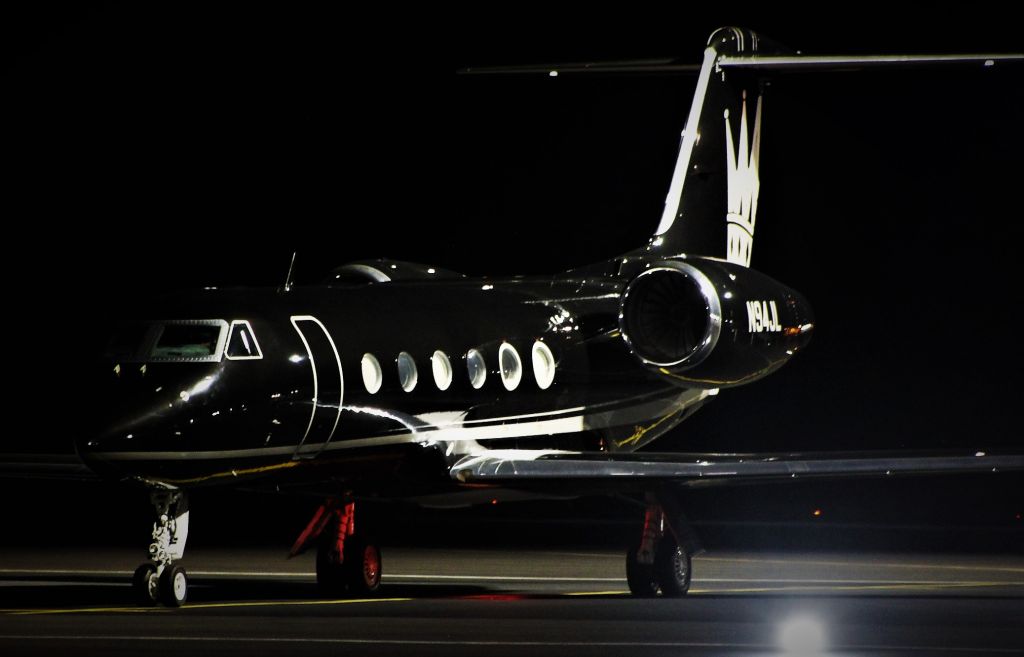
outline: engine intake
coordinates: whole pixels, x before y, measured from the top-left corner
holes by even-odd
[[[639,274],[625,289],[619,318],[622,335],[635,354],[649,365],[682,369],[695,366],[705,359],[715,347],[721,332],[721,304],[714,285],[701,271],[684,262],[666,261]]]

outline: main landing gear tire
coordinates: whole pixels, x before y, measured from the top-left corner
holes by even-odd
[[[627,552],[626,569],[627,581],[631,593],[637,597],[653,597],[657,594],[658,586],[655,576],[655,568],[653,564],[643,564],[638,561],[638,548],[634,547]]]
[[[691,555],[685,548],[678,545],[674,537],[666,534],[658,543],[655,554],[655,561],[653,567],[654,577],[664,597],[682,597],[689,591],[691,576]]]
[[[186,602],[187,598],[188,583],[186,571],[181,565],[169,565],[164,569],[159,578],[159,592],[160,598],[164,605],[168,607],[180,607]]]
[[[353,536],[348,539],[345,546],[345,557],[343,566],[345,570],[345,577],[350,593],[357,596],[365,596],[374,594],[379,590],[382,572],[382,557],[380,549],[376,544],[362,539],[357,536]]]
[[[316,562],[316,575],[318,587],[323,595],[330,597],[343,597],[346,592],[345,563],[337,563],[332,552],[333,546],[331,541],[321,540],[318,546]]]
[[[691,577],[691,554],[684,548],[679,546],[674,538],[666,534],[656,544],[653,564],[643,564],[638,559],[639,548],[631,548],[627,554],[626,568],[627,580],[630,592],[637,597],[655,597],[659,590],[664,597],[682,597],[689,591]]]
[[[135,597],[139,604],[147,606],[152,606],[158,603],[159,599],[159,579],[157,576],[157,569],[155,565],[147,562],[142,564],[135,570],[132,580],[132,584]]]
[[[347,537],[344,547],[344,558],[342,563],[338,563],[333,553],[335,549],[332,541],[321,541],[317,551],[316,568],[317,582],[322,594],[332,597],[341,597],[347,594],[355,596],[367,596],[376,593],[380,587],[382,571],[382,556],[380,548],[374,543],[356,536]]]

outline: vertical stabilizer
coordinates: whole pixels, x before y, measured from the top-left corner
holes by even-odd
[[[717,257],[745,266],[750,266],[756,228],[764,83],[756,73],[748,70],[726,70],[718,65],[719,57],[758,54],[780,54],[782,49],[748,30],[729,27],[716,30],[709,39],[661,220],[648,246],[648,251],[667,256],[681,253]]]

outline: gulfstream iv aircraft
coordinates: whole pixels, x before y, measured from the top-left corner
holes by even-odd
[[[380,584],[382,556],[355,513],[360,499],[403,499],[427,505],[471,504],[482,501],[623,492],[644,498],[647,512],[626,559],[629,588],[638,595],[682,596],[689,587],[694,539],[675,498],[682,487],[814,476],[852,476],[1005,470],[1024,468],[1022,455],[724,455],[659,453],[649,445],[725,390],[767,377],[806,348],[816,329],[811,306],[800,293],[756,270],[758,222],[758,212],[763,120],[772,112],[766,79],[795,70],[934,64],[993,65],[1024,56],[810,57],[793,54],[747,30],[726,27],[710,35],[663,211],[648,243],[608,261],[546,277],[477,278],[410,262],[371,260],[341,265],[320,285],[257,289],[208,289],[162,299],[120,326],[106,348],[103,364],[106,429],[77,440],[78,456],[94,474],[147,489],[157,513],[148,558],[134,574],[141,601],[179,606],[187,599],[187,574],[180,564],[188,531],[188,492],[203,487],[227,486],[315,492],[327,499],[292,550],[317,549],[317,579],[327,594],[373,592]],[[646,65],[611,64],[560,69],[629,71]]]

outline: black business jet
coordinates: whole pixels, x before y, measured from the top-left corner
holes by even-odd
[[[608,261],[546,277],[473,278],[440,268],[400,261],[370,260],[340,265],[321,285],[205,290],[163,298],[116,330],[103,356],[104,431],[77,440],[78,456],[91,471],[103,477],[145,486],[157,511],[148,558],[133,578],[141,602],[180,606],[187,598],[187,574],[180,564],[188,532],[188,491],[202,487],[226,486],[314,492],[327,499],[293,546],[293,554],[315,546],[317,580],[327,593],[372,594],[381,583],[381,551],[355,521],[357,501],[371,496],[437,506],[622,491],[644,497],[647,514],[627,558],[628,587],[636,595],[682,596],[689,586],[695,539],[675,499],[679,488],[802,477],[979,472],[1024,468],[1021,454],[909,455],[713,455],[638,451],[682,422],[721,390],[757,381],[778,369],[807,346],[816,327],[810,305],[798,292],[750,268],[756,235],[762,119],[767,77],[788,71],[938,63],[986,66],[1024,59],[1017,55],[809,57],[794,54],[747,30],[725,27],[712,34],[696,72],[697,85],[660,223],[648,244]],[[670,61],[487,70],[485,74],[686,69]]]

